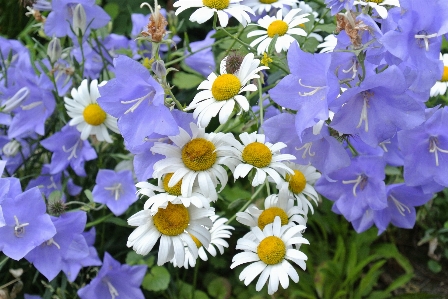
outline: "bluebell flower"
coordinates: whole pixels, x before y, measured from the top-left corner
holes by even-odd
[[[2,209],[6,226],[0,227],[0,250],[7,256],[15,260],[20,260],[33,249],[51,238],[56,234],[56,230],[48,214],[46,214],[46,205],[38,188],[33,188],[22,193],[19,180],[14,178],[9,178],[9,190],[5,192],[2,188]]]
[[[140,287],[147,269],[146,265],[130,266],[126,264],[121,264],[113,258],[106,252],[104,256],[103,265],[95,278],[90,283],[79,290],[77,295],[82,299],[108,299],[117,297],[121,299],[145,299]]]
[[[97,101],[105,111],[118,119],[118,127],[121,133],[128,144],[133,147],[144,143],[146,137],[154,133],[173,136],[178,134],[179,130],[169,108],[165,106],[165,94],[163,88],[156,80],[152,78],[150,72],[141,64],[126,56],[121,55],[114,59],[115,73],[116,77],[103,86],[98,87],[101,97]]]
[[[54,279],[62,269],[62,259],[66,256],[69,251],[69,247],[75,242],[77,250],[76,254],[79,258],[83,258],[89,256],[89,249],[87,244],[81,234],[84,230],[87,218],[85,211],[77,211],[65,213],[58,217],[51,216],[51,219],[56,230],[56,234],[52,237],[46,240],[39,246],[30,251],[24,258],[34,265],[40,273],[41,273],[50,281]],[[70,251],[70,255],[74,255],[74,251]]]
[[[189,43],[192,52],[198,51],[192,55],[185,58],[186,65],[206,77],[215,70],[216,66],[211,46],[216,40],[210,36],[215,35],[215,30],[211,30],[206,36],[204,40]],[[187,56],[188,52],[186,49],[185,53]],[[206,48],[199,51],[198,50],[202,48]]]
[[[134,183],[132,171],[122,171],[116,172],[112,170],[104,169],[100,169],[96,178],[96,184],[92,192],[94,201],[100,203],[104,204],[117,216],[123,214],[129,207],[133,203],[138,199],[136,194],[137,190]]]
[[[326,3],[327,7],[331,9],[331,14],[334,15],[343,10],[344,9],[349,10],[353,7],[354,1],[355,0],[325,0],[325,5]]]
[[[66,125],[60,131],[41,141],[42,146],[53,153],[50,165],[50,173],[55,174],[65,170],[70,165],[77,175],[82,176],[86,176],[86,173],[84,169],[84,165],[85,161],[96,159],[97,155],[95,151],[91,146],[87,140],[81,140],[81,133],[74,127]]]

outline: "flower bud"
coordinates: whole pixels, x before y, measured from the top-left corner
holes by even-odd
[[[49,57],[51,62],[53,63],[58,60],[61,56],[62,52],[60,41],[58,38],[54,37],[50,42],[47,49],[47,54]]]
[[[74,10],[73,17],[73,30],[77,36],[80,32],[81,30],[81,34],[84,34],[87,27],[86,22],[86,14],[84,8],[81,4],[77,4]]]
[[[12,97],[5,102],[3,108],[0,110],[3,112],[10,112],[20,105],[28,96],[30,92],[28,88],[29,87],[23,87],[17,91]]]
[[[15,156],[18,153],[21,146],[21,144],[16,140],[11,140],[11,141],[4,145],[2,150],[4,155],[8,156],[9,157]]]
[[[167,73],[164,63],[162,60],[156,60],[152,65],[152,70],[156,75],[159,78],[165,78]]]

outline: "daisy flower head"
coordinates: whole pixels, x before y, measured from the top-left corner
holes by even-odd
[[[234,230],[234,227],[225,224],[229,219],[219,217],[218,215],[214,215],[209,218],[213,221],[213,225],[210,230],[211,235],[211,239],[210,243],[208,247],[204,247],[202,243],[198,239],[193,236],[193,240],[194,240],[198,248],[198,256],[204,261],[208,260],[207,252],[214,257],[218,254],[218,250],[221,255],[224,253],[224,248],[226,248],[230,245],[223,239],[230,238],[232,234],[230,230]],[[185,247],[185,260],[183,265],[177,265],[174,259],[172,261],[174,266],[179,267],[183,266],[186,268],[195,266],[196,260],[187,247]]]
[[[233,173],[235,180],[240,177],[244,178],[253,169],[257,170],[251,185],[255,187],[264,183],[268,174],[277,184],[280,184],[283,180],[280,175],[284,176],[287,173],[293,174],[293,170],[284,164],[283,161],[297,159],[292,154],[281,154],[280,150],[288,146],[281,142],[273,144],[265,141],[265,135],[254,132],[250,134],[244,132],[239,135],[242,145],[235,140],[231,149],[241,162],[235,169]]]
[[[74,88],[72,89],[71,94],[72,98],[64,97],[65,106],[68,114],[72,119],[69,123],[70,126],[76,126],[81,133],[81,139],[86,140],[89,135],[95,135],[98,140],[113,143],[107,128],[116,133],[119,133],[117,125],[117,119],[104,111],[97,102],[97,98],[100,97],[97,80],[92,80],[90,84],[90,89],[89,91],[87,79],[84,79],[78,89]]]
[[[245,27],[250,21],[250,17],[247,13],[254,14],[250,7],[240,4],[241,0],[178,0],[173,5],[173,7],[178,7],[175,13],[177,15],[188,8],[197,7],[199,8],[190,16],[189,20],[201,24],[213,17],[215,13],[217,14],[221,27],[227,27],[230,15],[235,18]]]
[[[258,25],[265,29],[261,30],[255,30],[249,33],[247,37],[260,36],[250,43],[251,48],[258,45],[257,52],[260,56],[263,52],[267,52],[271,43],[275,36],[278,36],[275,45],[276,52],[287,51],[289,47],[295,40],[291,35],[307,36],[307,34],[304,29],[296,27],[310,21],[306,17],[310,14],[300,14],[301,10],[300,8],[296,8],[289,11],[283,19],[281,8],[277,13],[276,16],[270,16],[268,15],[258,20]]]
[[[157,265],[161,265],[172,260],[174,258],[177,264],[183,265],[185,259],[184,244],[188,247],[192,255],[197,258],[198,254],[198,250],[195,242],[192,237],[193,236],[206,246],[210,243],[211,236],[209,230],[205,227],[212,227],[212,222],[209,217],[214,215],[213,209],[199,209],[193,206],[186,207],[181,204],[175,204],[170,203],[164,208],[160,208],[156,214],[151,216],[151,210],[143,210],[136,213],[128,219],[128,224],[137,227],[128,237],[127,246],[133,248],[138,254],[145,255],[151,251],[160,237],[160,241]]]
[[[182,196],[181,190],[182,180],[170,188],[168,185],[173,173],[168,173],[160,180],[158,186],[155,186],[147,182],[140,182],[136,184],[137,189],[139,187],[138,194],[147,196],[148,198],[144,205],[144,209],[150,209],[153,216],[157,212],[159,208],[166,208],[168,203],[177,204],[182,204],[187,207],[189,207],[191,203],[198,208],[210,208],[210,200],[200,193],[199,187],[193,186],[193,187],[191,196],[187,197]],[[154,191],[158,192],[157,195]]]
[[[280,191],[279,192],[282,196],[291,197],[297,199],[298,207],[304,211],[305,215],[308,213],[308,207],[314,213],[313,207],[309,199],[311,199],[315,202],[316,206],[318,202],[318,195],[313,186],[316,181],[321,177],[320,173],[316,171],[316,168],[310,165],[301,165],[290,162],[287,162],[286,165],[293,170],[294,174],[287,173],[285,177],[285,181],[277,185],[277,187]]]
[[[248,111],[250,106],[246,97],[240,93],[248,91],[257,91],[257,86],[249,82],[253,79],[261,78],[257,73],[268,68],[264,66],[260,66],[260,59],[254,59],[254,53],[249,53],[243,59],[240,66],[235,71],[235,73],[228,73],[222,68],[218,77],[215,73],[211,73],[206,80],[201,83],[198,87],[200,91],[194,98],[192,102],[187,108],[187,110],[194,110],[193,116],[198,119],[198,123],[200,127],[206,127],[209,123],[211,119],[219,113],[219,120],[221,124],[225,123],[229,118],[235,106],[236,101],[240,107],[240,111]],[[226,63],[229,64],[229,58]]]
[[[263,14],[263,12],[269,13],[271,10],[276,9],[282,9],[284,5],[287,6],[293,7],[297,7],[298,0],[244,0],[243,3],[252,9],[255,13],[259,15]]]
[[[448,54],[443,54],[443,56],[441,52],[440,57],[440,58],[443,62],[444,66],[443,71],[442,78],[434,84],[430,91],[430,96],[432,97],[440,95],[444,95],[446,93],[448,85]]]
[[[375,10],[382,19],[386,19],[388,15],[388,11],[386,7],[391,6],[400,7],[400,5],[399,0],[361,0],[359,1],[354,1],[354,5],[370,6],[371,7]]]
[[[301,244],[310,244],[307,240],[301,236],[301,233],[306,227],[302,225],[292,226],[281,226],[281,222],[280,217],[276,217],[273,223],[269,224],[262,230],[258,227],[252,228],[251,233],[254,236],[246,236],[238,240],[236,248],[244,251],[234,256],[230,268],[232,269],[239,265],[246,263],[252,263],[240,273],[239,278],[246,286],[260,274],[259,278],[256,285],[256,290],[259,292],[269,279],[268,286],[268,294],[271,295],[277,291],[279,283],[285,290],[289,285],[289,277],[296,283],[300,280],[296,271],[289,261],[293,262],[305,270],[307,257],[304,253],[297,249],[292,248],[294,244],[298,249]]]
[[[180,194],[184,197],[191,197],[193,193],[193,186],[196,182],[201,194],[213,201],[217,200],[217,195],[216,188],[219,182],[221,186],[221,190],[226,186],[228,178],[227,173],[222,164],[233,170],[238,163],[237,159],[226,147],[235,140],[232,134],[216,133],[205,133],[205,128],[199,128],[195,123],[190,123],[192,135],[191,137],[184,129],[180,128],[180,134],[169,137],[173,144],[156,142],[150,150],[154,153],[163,155],[167,158],[160,160],[153,165],[153,177],[159,179],[168,174],[172,174],[168,181],[167,188],[173,188],[181,181],[180,190]]]
[[[297,224],[304,225],[306,224],[306,220],[302,215],[306,213],[299,207],[294,205],[294,199],[286,197],[288,194],[276,195],[278,194],[273,194],[266,197],[264,204],[264,210],[260,210],[254,205],[249,206],[244,212],[238,212],[235,216],[237,221],[252,228],[258,226],[262,231],[267,224],[273,223],[276,217],[280,217],[281,222],[281,226],[288,225],[292,226]]]

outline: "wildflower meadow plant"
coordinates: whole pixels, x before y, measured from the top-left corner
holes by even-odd
[[[0,184],[0,298],[14,298],[24,289],[26,298],[144,298],[155,298],[162,293],[169,298],[220,298],[212,288],[201,288],[198,283],[199,268],[216,267],[211,277],[233,276],[254,291],[274,296],[277,292],[288,298],[288,288],[301,289],[299,278],[314,264],[306,264],[314,241],[308,224],[326,202],[360,234],[375,225],[380,235],[391,226],[410,229],[416,224],[418,206],[424,205],[448,186],[448,66],[445,39],[448,35],[448,1],[440,0],[339,0],[311,1],[283,0],[175,0],[171,7],[162,8],[158,3],[131,3],[141,5],[130,18],[133,27],[118,30],[122,10],[115,2],[87,0],[22,0],[29,23],[17,39],[0,38],[0,152],[2,173]],[[243,298],[230,285],[222,284],[229,298]]]

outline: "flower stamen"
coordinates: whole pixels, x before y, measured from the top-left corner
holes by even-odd
[[[14,235],[19,238],[23,237],[23,236],[25,233],[25,227],[29,225],[29,223],[24,223],[20,224],[18,219],[16,215],[14,215],[14,217],[16,225],[14,227]]]
[[[118,200],[123,191],[123,188],[121,183],[115,183],[113,186],[109,187],[104,187],[105,190],[111,191],[111,192],[114,197],[116,201]]]
[[[299,84],[303,87],[309,88],[314,90],[311,90],[313,91],[302,93],[304,92],[299,92],[299,95],[302,96],[309,96],[313,95],[320,90],[321,90],[327,87],[326,86],[316,87],[306,85],[302,84],[301,79],[302,81],[301,77],[299,80]]]
[[[312,142],[307,142],[309,143],[305,143],[302,147],[299,148],[295,147],[295,150],[299,151],[303,149],[304,149],[304,151],[302,155],[302,158],[305,159],[307,155],[307,154],[311,157],[315,156],[315,152],[311,152],[311,150]]]
[[[356,192],[356,188],[357,188],[359,184],[361,192],[364,189],[367,184],[368,177],[364,174],[362,174],[358,176],[357,179],[353,180],[343,180],[342,183],[345,184],[354,184],[353,189],[353,195],[356,196],[357,196]]]
[[[429,151],[430,153],[434,153],[435,155],[436,166],[439,166],[438,151],[442,152],[443,153],[448,153],[448,150],[440,149],[442,148],[438,147],[439,141],[437,137],[433,136],[432,135],[429,139],[430,146],[429,147]]]

